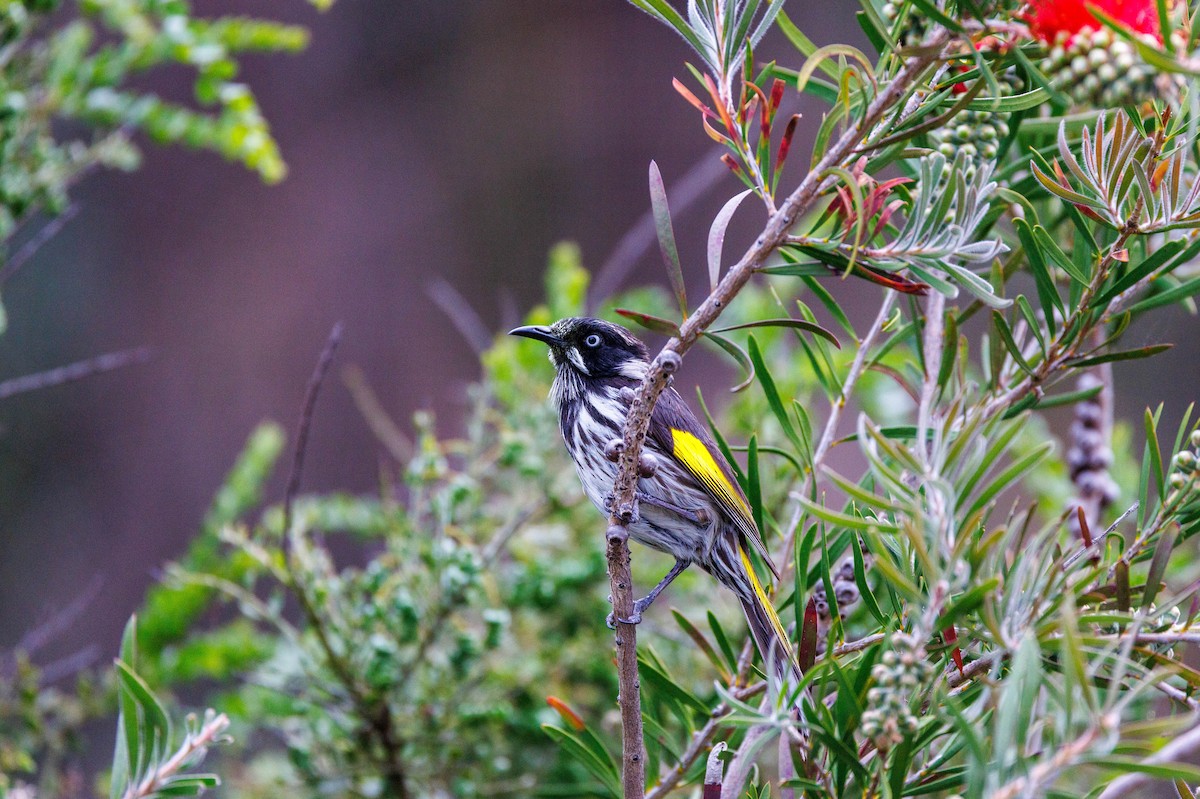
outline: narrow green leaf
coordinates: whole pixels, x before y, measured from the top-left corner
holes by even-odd
[[[1165,525],[1155,549],[1144,587],[1142,606],[1143,610],[1149,609],[1161,586],[1179,529],[1175,524]]]
[[[1066,315],[1062,300],[1055,286],[1054,280],[1047,267],[1031,227],[1024,219],[1016,219],[1014,225],[1028,258],[1030,271],[1033,275],[1044,317],[1051,333],[1056,330],[1055,314]]]
[[[754,366],[748,355],[738,344],[727,338],[707,330],[704,335],[719,346],[732,357],[743,369],[745,376],[744,380],[731,388],[731,392],[736,393],[743,390],[753,383],[755,375]]]
[[[710,712],[707,704],[701,700],[673,679],[655,663],[639,651],[639,675],[644,683],[652,686],[657,690],[677,701],[683,706],[700,715],[706,715]]]
[[[707,611],[707,620],[718,646],[726,658],[728,664],[728,668],[731,672],[736,671],[738,658],[731,645],[728,638],[716,617],[711,611]]]
[[[785,12],[781,11],[777,18],[777,26],[791,44],[805,57],[810,57],[819,49],[790,19]],[[820,69],[836,82],[840,79],[839,71],[828,62],[822,61],[819,65]]]
[[[724,333],[736,330],[764,327],[784,327],[802,330],[812,333],[828,340],[836,347],[840,349],[841,345],[836,336],[826,329],[815,323],[791,318],[777,318],[754,321],[716,329],[712,332]]]
[[[794,445],[799,453],[803,450],[803,445],[780,397],[774,381],[767,368],[755,338],[752,334],[748,340],[748,351],[750,359],[754,365],[757,379],[772,410],[788,438]]]
[[[741,203],[753,190],[747,189],[727,201],[714,219],[709,232],[707,251],[710,282],[710,290],[715,291],[720,279],[721,263],[724,242],[728,226],[734,214]]]
[[[679,327],[675,322],[641,312],[618,308],[614,311],[620,315],[635,322],[641,326],[653,332],[672,337],[679,337]]]
[[[1014,361],[1022,371],[1029,375],[1033,375],[1033,369],[1021,352],[1003,315],[997,311],[993,311],[993,323],[999,334],[999,338]]]
[[[608,796],[618,799],[622,796],[620,780],[615,764],[598,760],[592,752],[570,731],[545,723],[541,729],[553,739],[574,759],[586,768],[603,786]]]
[[[688,313],[685,286],[664,184],[656,162],[651,161],[649,169],[649,186],[655,227],[660,249],[670,282],[683,318],[687,319]]]
[[[804,284],[814,293],[818,300],[845,331],[856,341],[858,340],[857,334],[845,313],[829,291],[822,286],[819,281],[811,277],[802,277]]]
[[[1048,351],[1047,342],[1042,327],[1042,323],[1037,318],[1030,304],[1024,295],[1019,295],[1016,299],[1016,303],[1018,308],[1025,320],[1028,327],[1038,341],[1040,350],[1043,358],[1045,358]]]
[[[1091,388],[1058,394],[1041,398],[1035,404],[1036,409],[1043,409],[1068,405],[1091,399],[1099,395],[1103,389],[1104,385],[1098,385]]]
[[[1090,276],[1080,271],[1078,267],[1072,260],[1058,245],[1044,228],[1039,225],[1033,228],[1033,234],[1043,255],[1047,256],[1074,280],[1084,287],[1090,283]]]
[[[706,636],[676,608],[672,607],[671,612],[678,624],[708,658],[717,670],[722,680],[728,682],[731,674],[726,663],[722,659]]]
[[[1128,309],[1131,314],[1136,314],[1162,306],[1189,299],[1200,292],[1200,277],[1195,277],[1172,288],[1152,295],[1140,301]]]
[[[874,597],[866,577],[865,558],[862,549],[861,542],[857,536],[851,536],[855,573],[855,579],[861,596],[868,611],[880,625],[887,627],[890,620],[885,616]]]
[[[1153,763],[1113,754],[1087,757],[1083,762],[1121,772],[1132,773],[1143,773],[1159,779],[1170,780],[1180,779],[1195,783],[1200,781],[1200,766],[1178,762],[1164,763]]]
[[[762,494],[759,467],[757,439],[756,435],[751,435],[748,443],[747,458],[747,477],[748,489],[747,496],[757,529],[761,531],[766,529],[763,522]]]
[[[955,598],[942,613],[934,626],[938,629],[944,629],[973,612],[982,605],[990,593],[994,591],[1000,584],[999,578],[993,577],[974,587]]]
[[[1130,350],[1111,352],[1096,356],[1090,356],[1071,359],[1066,362],[1067,366],[1075,368],[1084,368],[1110,362],[1148,358],[1173,348],[1174,344],[1156,344]]]

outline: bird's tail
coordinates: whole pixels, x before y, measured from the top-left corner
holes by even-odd
[[[764,662],[769,669],[773,669],[780,682],[782,692],[789,696],[795,693],[803,675],[784,628],[753,568],[745,549],[739,544],[736,549],[746,584],[736,589],[750,630]],[[795,703],[798,709],[800,702],[800,696],[795,696]]]

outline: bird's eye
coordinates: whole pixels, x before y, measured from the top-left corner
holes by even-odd
[[[585,340],[586,346],[593,348],[597,347],[601,344],[601,339],[599,335],[595,334],[590,334]]]

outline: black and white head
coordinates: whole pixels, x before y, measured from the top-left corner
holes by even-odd
[[[599,319],[584,317],[572,317],[560,320],[548,326],[525,326],[510,331],[510,335],[524,336],[542,341],[548,345],[550,358],[557,371],[555,390],[559,399],[568,398],[584,388],[590,382],[627,384],[632,381],[640,381],[645,373],[648,361],[648,352],[644,344],[623,327]]]

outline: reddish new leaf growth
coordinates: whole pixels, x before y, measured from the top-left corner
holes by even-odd
[[[1055,179],[1060,186],[1069,191],[1073,191],[1070,183],[1062,169],[1057,159],[1054,159],[1051,165],[1055,174]],[[1072,203],[1076,209],[1086,216],[1098,222],[1106,222],[1094,210],[1084,204]]]
[[[816,656],[818,632],[818,613],[814,596],[810,598],[804,612],[802,632],[799,646],[798,659],[798,664],[802,672],[806,672],[814,666]]]
[[[960,676],[965,676],[964,671],[964,665],[961,650],[956,644],[958,639],[954,625],[950,624],[945,629],[943,634],[947,643],[953,646],[951,654],[954,661],[959,672]]]
[[[721,161],[736,175],[741,176],[742,172],[741,166],[737,162],[730,154],[726,153],[721,156]]]
[[[1073,35],[1087,29],[1099,30],[1104,26],[1093,11],[1098,11],[1115,20],[1132,32],[1152,35],[1161,42],[1158,12],[1155,0],[1032,0],[1026,18],[1033,36],[1047,43],[1053,43],[1060,34]]]
[[[923,296],[928,292],[929,286],[922,282],[912,280],[897,273],[869,267],[860,263],[855,264],[853,274],[881,286],[903,293]]]
[[[1161,161],[1155,169],[1151,177],[1151,186],[1153,190],[1157,191],[1165,174],[1170,167],[1171,159]]]
[[[585,724],[581,717],[563,701],[553,696],[547,696],[546,700],[547,704],[551,707],[573,728],[578,731],[583,731],[585,728]]]
[[[1082,505],[1076,507],[1077,516],[1080,527],[1081,536],[1085,547],[1091,547],[1094,540],[1087,521],[1085,510]]]
[[[775,167],[776,173],[782,170],[784,164],[787,158],[800,115],[795,113],[788,122],[780,142],[775,162]]]
[[[703,102],[680,81],[677,79],[673,79],[673,85],[677,92],[690,104],[702,113],[705,118],[710,117],[714,119],[718,118],[716,113],[707,105]]]
[[[746,116],[753,115],[753,109],[757,107],[760,113],[760,137],[770,138],[771,120],[773,116],[773,111],[771,107],[771,102],[758,86],[751,82],[746,82],[746,87],[753,91],[758,97],[752,98],[746,109]],[[760,105],[755,106],[755,102],[760,102]]]
[[[719,132],[711,125],[707,117],[702,117],[702,124],[707,135],[717,143],[727,146],[731,144],[730,139]]]
[[[704,78],[705,82],[718,113],[727,132],[734,141],[736,145],[741,146],[741,137],[739,129],[730,116],[725,104],[722,100],[718,90],[710,75],[705,74]]]
[[[772,115],[777,111],[781,103],[784,93],[786,85],[783,80],[778,78],[773,81],[770,99],[770,104]]]

